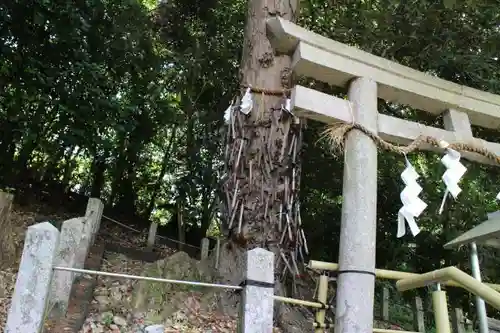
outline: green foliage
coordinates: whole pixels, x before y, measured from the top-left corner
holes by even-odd
[[[222,115],[238,86],[238,73],[247,3],[243,0],[167,1],[156,7],[156,1],[125,1],[91,0],[72,2],[7,0],[0,3],[0,180],[3,187],[36,182],[58,184],[65,190],[73,190],[85,195],[100,196],[125,215],[135,214],[166,224],[174,212],[166,207],[178,201],[184,206],[186,222],[214,235],[221,233],[217,226],[217,200],[224,148]],[[326,1],[310,0],[303,2],[300,24],[320,34],[455,82],[500,94],[500,75],[498,55],[500,8],[488,1],[336,1],[334,5]],[[462,184],[463,191],[457,201],[449,200],[442,215],[437,214],[444,188],[439,178],[444,170],[436,154],[416,153],[409,156],[422,175],[423,198],[430,205],[418,222],[423,231],[414,241],[410,235],[396,240],[396,220],[402,183],[397,175],[404,169],[403,158],[382,151],[379,156],[379,173],[377,247],[377,266],[412,271],[427,271],[445,265],[456,265],[465,270],[469,267],[467,250],[443,251],[442,245],[484,219],[487,212],[498,209],[496,200],[498,169],[471,164]],[[320,136],[323,125],[310,123],[304,134],[301,195],[304,222],[313,259],[337,260],[342,199],[342,156],[334,156]],[[403,106],[381,103],[380,112],[440,127],[443,120]],[[485,278],[499,281],[495,251],[481,250],[488,259],[483,262]],[[475,135],[493,141],[498,141],[496,132],[474,128]],[[471,301],[462,294],[451,292],[452,300],[468,309]],[[338,94],[343,92],[315,84],[317,89]]]
[[[2,49],[0,90],[0,120],[2,124],[0,168],[3,182],[11,184],[36,181],[61,183],[64,188],[76,190],[83,194],[102,197],[124,214],[139,214],[165,223],[173,212],[156,207],[179,200],[187,207],[186,222],[195,224],[206,230],[215,218],[215,191],[217,187],[223,141],[220,135],[222,112],[215,112],[226,107],[236,86],[235,74],[238,66],[239,50],[238,35],[243,25],[243,2],[214,3],[212,8],[181,2],[171,2],[156,9],[156,1],[88,1],[64,5],[50,1],[39,0],[32,2],[13,1],[0,4],[2,16],[0,34]]]

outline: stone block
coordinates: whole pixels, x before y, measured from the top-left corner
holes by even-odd
[[[5,333],[17,333],[40,332],[43,326],[45,309],[49,293],[53,271],[53,267],[59,240],[59,231],[53,225],[48,222],[44,222],[32,226],[28,228],[14,291],[5,329]]]
[[[100,199],[90,198],[87,206],[83,230],[82,236],[78,248],[75,266],[77,268],[83,268],[90,247],[93,243],[95,239],[95,236],[99,229],[103,211],[103,205]],[[77,276],[82,275],[79,273],[74,274]]]
[[[209,252],[209,239],[207,238],[203,238],[201,242],[201,260],[204,260],[208,258]]]
[[[261,248],[257,248],[247,252],[246,257],[246,267],[245,272],[246,284],[243,293],[243,313],[241,327],[243,333],[252,333],[273,332],[273,322],[274,290],[273,286],[274,282],[274,254]]]
[[[94,244],[96,234],[97,234],[100,228],[100,225],[103,213],[104,205],[100,199],[96,198],[89,198],[88,204],[86,210],[85,216],[93,218],[89,222],[92,227],[91,232],[90,245]]]
[[[66,267],[75,267],[77,258],[77,253],[84,230],[84,225],[86,218],[82,217],[66,220],[62,225],[58,249],[56,253],[55,266]],[[63,316],[66,312],[75,275],[75,272],[63,271],[55,271],[53,277],[49,305],[51,309],[51,314],[57,316]]]
[[[164,333],[165,331],[165,327],[162,325],[151,325],[147,327],[146,326],[145,331],[147,333]]]

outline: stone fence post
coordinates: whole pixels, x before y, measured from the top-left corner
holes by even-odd
[[[389,288],[385,286],[383,286],[382,291],[382,298],[381,313],[381,317],[383,321],[389,321],[389,309],[390,295]]]
[[[417,332],[421,332],[424,333],[425,331],[425,317],[423,307],[423,302],[421,297],[417,296],[414,298],[413,309],[414,324],[414,328]]]
[[[215,256],[215,268],[217,271],[219,267],[220,255],[220,250],[221,242],[220,237],[217,237],[216,242],[215,249],[216,253]]]
[[[54,265],[62,267],[75,267],[77,258],[78,247],[84,230],[86,219],[84,216],[77,218],[73,218],[64,222],[61,229],[59,245],[56,254]],[[75,272],[63,271],[55,271],[53,277],[49,302],[50,315],[55,317],[64,316],[66,313],[73,283],[75,276]]]
[[[100,199],[94,198],[90,198],[87,207],[85,216],[85,220],[83,230],[76,255],[75,264],[74,268],[83,268],[86,259],[91,245],[93,244],[96,235],[99,229],[103,211],[104,206]],[[79,273],[74,274],[77,276],[82,275]]]
[[[245,280],[243,283],[244,288],[242,296],[242,316],[240,324],[240,333],[267,333],[273,331],[274,281],[274,255],[272,252],[259,248],[247,251],[245,259]]]
[[[465,319],[463,314],[463,310],[460,308],[454,308],[451,314],[452,331],[455,333],[464,333],[466,332],[465,325]]]
[[[44,323],[45,311],[48,299],[54,263],[59,241],[59,231],[50,222],[44,222],[29,227],[26,234],[24,246],[10,309],[8,313],[7,322],[5,328],[5,333],[17,333],[40,332]]]
[[[154,249],[155,244],[156,240],[156,236],[158,227],[158,223],[154,222],[151,222],[148,234],[147,243],[147,249],[151,251]]]
[[[200,246],[201,250],[201,255],[200,253],[201,260],[205,260],[208,258],[209,252],[209,239],[205,237],[201,240]]]
[[[89,222],[91,226],[90,231],[91,232],[90,245],[94,244],[96,234],[97,234],[100,228],[101,221],[103,213],[104,207],[103,203],[100,199],[96,198],[89,198],[86,210],[85,216],[90,217],[91,221]]]

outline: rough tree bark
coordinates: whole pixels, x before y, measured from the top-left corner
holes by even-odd
[[[233,108],[227,129],[226,164],[226,178],[224,182],[225,222],[223,226],[228,236],[228,242],[222,247],[219,271],[222,280],[227,283],[238,283],[242,281],[242,254],[248,249],[260,246],[275,252],[276,286],[275,294],[286,294],[282,280],[284,275],[295,280],[300,274],[300,263],[308,249],[300,223],[300,210],[298,194],[300,179],[300,166],[299,155],[302,139],[300,122],[284,108],[288,90],[291,86],[291,56],[284,54],[275,54],[266,36],[266,19],[279,15],[287,20],[296,21],[299,12],[297,0],[249,0],[242,59],[240,69],[241,86],[252,88],[253,107],[248,116],[241,112],[239,102],[247,89],[243,88],[240,98]],[[281,327],[287,332],[303,332],[311,329],[311,324],[304,324],[304,319],[298,311],[293,311],[288,307],[275,303],[277,309],[275,317]]]

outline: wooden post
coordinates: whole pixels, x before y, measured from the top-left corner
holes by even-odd
[[[455,333],[464,333],[466,332],[465,327],[465,323],[463,314],[463,310],[460,308],[454,308],[451,314],[452,330]]]
[[[419,332],[425,332],[425,320],[423,308],[423,303],[421,298],[422,297],[416,296],[414,300],[413,308],[414,314],[414,329]]]
[[[384,286],[382,290],[382,300],[381,313],[381,317],[383,321],[388,321],[389,319],[389,288],[388,288]]]
[[[148,235],[147,244],[147,249],[151,251],[154,247],[155,245],[156,236],[158,225],[156,222],[151,222]]]

